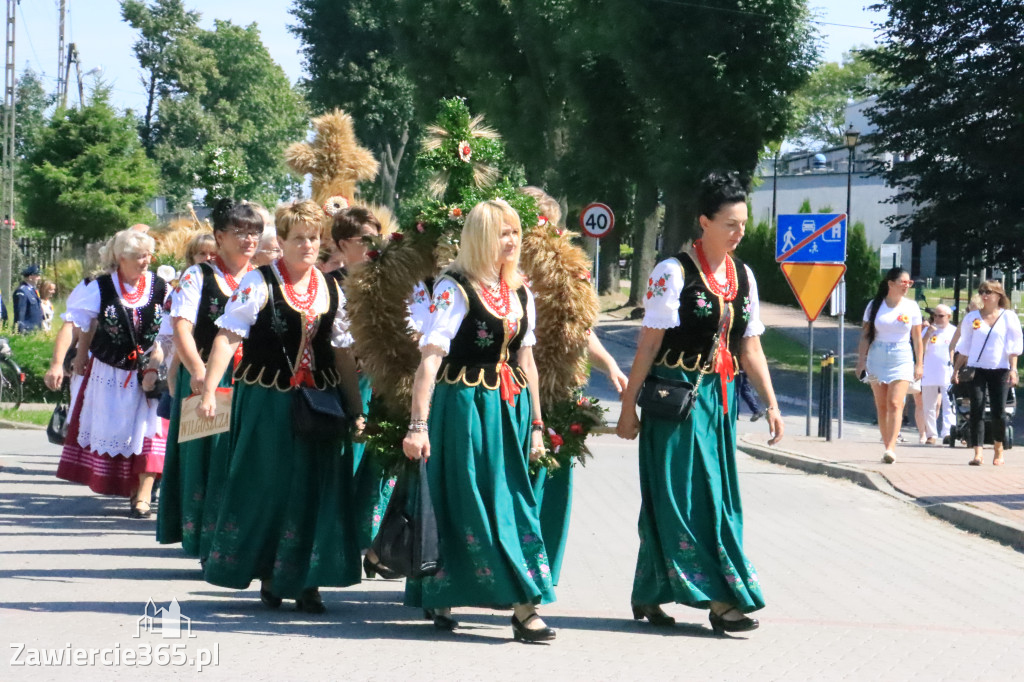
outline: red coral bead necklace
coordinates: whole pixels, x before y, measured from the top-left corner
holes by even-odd
[[[511,309],[510,300],[510,290],[506,281],[500,277],[497,296],[492,292],[490,287],[485,284],[481,283],[480,292],[482,297],[487,305],[500,317],[507,317]]]
[[[319,283],[315,270],[311,270],[309,282],[305,294],[298,294],[295,290],[286,266],[282,263],[278,267],[284,286],[285,293],[290,302],[297,308],[308,313],[310,312],[316,299]]]
[[[224,278],[232,292],[236,291],[240,282],[228,273],[226,264],[219,254],[214,259]],[[251,263],[247,263],[243,276],[254,269]]]
[[[142,273],[138,281],[134,292],[129,292],[120,272],[118,279],[120,289],[121,297],[124,301],[130,305],[134,305],[141,300],[146,288],[146,273]]]
[[[727,282],[725,286],[721,285],[711,269],[703,251],[701,240],[696,240],[693,245],[700,266],[709,289],[716,295],[721,297],[727,302],[733,301],[737,296],[738,288],[735,264],[731,257],[726,256],[726,278]]]

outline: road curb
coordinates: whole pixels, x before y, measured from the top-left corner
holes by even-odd
[[[0,429],[7,428],[7,429],[26,430],[34,430],[45,431],[47,427],[33,424],[9,421],[5,420],[0,420]]]
[[[965,504],[955,503],[944,503],[932,504],[900,492],[880,473],[820,460],[789,450],[772,447],[748,441],[746,435],[738,440],[737,449],[753,457],[808,473],[845,479],[863,487],[883,493],[921,508],[930,514],[964,530],[975,533],[1011,546],[1024,552],[1024,529],[991,514]]]

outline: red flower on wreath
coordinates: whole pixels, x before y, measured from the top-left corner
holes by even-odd
[[[574,423],[570,425],[570,432],[576,435],[582,435],[584,432],[584,427],[579,423]]]
[[[367,252],[367,257],[371,260],[376,260],[380,255],[380,251],[378,250],[372,250]]]
[[[422,233],[425,231],[425,227],[423,223],[419,221],[416,225],[416,228],[417,232]]]
[[[552,429],[550,427],[548,430],[548,434],[554,453],[558,453],[561,447],[564,443],[564,439]]]
[[[401,242],[404,238],[403,234],[399,232],[393,232],[390,236],[390,240],[397,243]]]
[[[468,163],[471,159],[472,155],[472,149],[468,142],[464,141],[460,141],[458,144],[458,150],[459,158],[463,161]]]
[[[450,212],[449,216],[454,219],[460,218],[462,215],[462,210],[458,207],[454,207]]]

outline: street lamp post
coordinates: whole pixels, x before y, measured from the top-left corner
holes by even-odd
[[[844,411],[844,386],[845,352],[844,354],[846,290],[844,277],[840,282],[840,299],[838,327],[838,352],[839,360],[838,383],[837,438],[842,439],[843,433]],[[860,134],[851,124],[845,134],[845,142],[849,152],[848,167],[847,204],[846,210],[847,222],[847,237],[852,227],[851,216],[852,190],[852,176],[856,147]]]
[[[772,229],[776,229],[777,204],[777,189],[778,167],[779,158],[781,147],[781,142],[775,149],[773,165],[773,182],[772,205],[772,210],[770,228]]]

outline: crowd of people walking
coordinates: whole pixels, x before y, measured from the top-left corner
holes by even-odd
[[[395,497],[396,479],[361,441],[374,388],[356,356],[346,289],[368,256],[367,241],[387,236],[385,226],[367,209],[355,205],[332,213],[309,200],[280,205],[273,218],[255,204],[224,200],[212,212],[212,232],[194,237],[186,252],[188,267],[170,284],[149,271],[155,243],[141,228],[118,232],[103,250],[104,269],[80,283],[68,298],[46,383],[57,390],[70,372],[72,407],[57,476],[128,500],[131,517],[148,518],[159,486],[156,538],[198,559],[207,583],[240,590],[259,579],[261,602],[274,610],[290,598],[301,612],[323,613],[322,587],[350,587],[365,577],[406,578],[405,604],[421,610],[438,630],[456,630],[458,607],[510,609],[513,638],[530,643],[557,637],[537,608],[554,600],[568,527],[573,478],[537,472],[547,453],[537,361],[538,307],[521,270],[523,230],[518,212],[502,200],[482,201],[466,215],[455,262],[407,293],[408,331],[420,349],[401,452],[412,462],[422,462],[436,521],[439,562],[435,571],[416,576],[391,569],[374,550],[374,540],[389,504],[414,514],[415,496]],[[707,610],[715,633],[750,631],[759,625],[750,614],[765,606],[758,574],[743,548],[743,514],[735,458],[740,371],[758,398],[774,445],[785,431],[759,336],[764,332],[755,273],[733,255],[747,224],[747,195],[739,175],[710,174],[700,186],[699,236],[680,254],[658,263],[648,278],[637,350],[628,379],[594,336],[588,345],[596,366],[608,373],[623,399],[616,434],[639,441],[640,541],[630,605],[633,618],[664,628],[676,622],[662,607],[673,602]],[[987,390],[999,465],[1006,424],[998,416],[1023,343],[1020,325],[997,281],[982,284],[980,308],[966,317],[957,335],[947,307],[939,306],[926,326],[917,305],[905,298],[910,276],[898,267],[888,272],[865,313],[858,367],[872,383],[887,462],[894,462],[906,394],[916,383],[929,444],[947,436],[953,424],[946,386],[971,369],[971,438],[981,462],[982,405]],[[191,440],[179,436],[183,422],[198,417],[210,425],[231,404],[227,430]],[[329,235],[330,258],[321,259],[321,235]],[[64,366],[69,350],[78,348],[72,370]],[[345,413],[347,428],[324,418]]]

